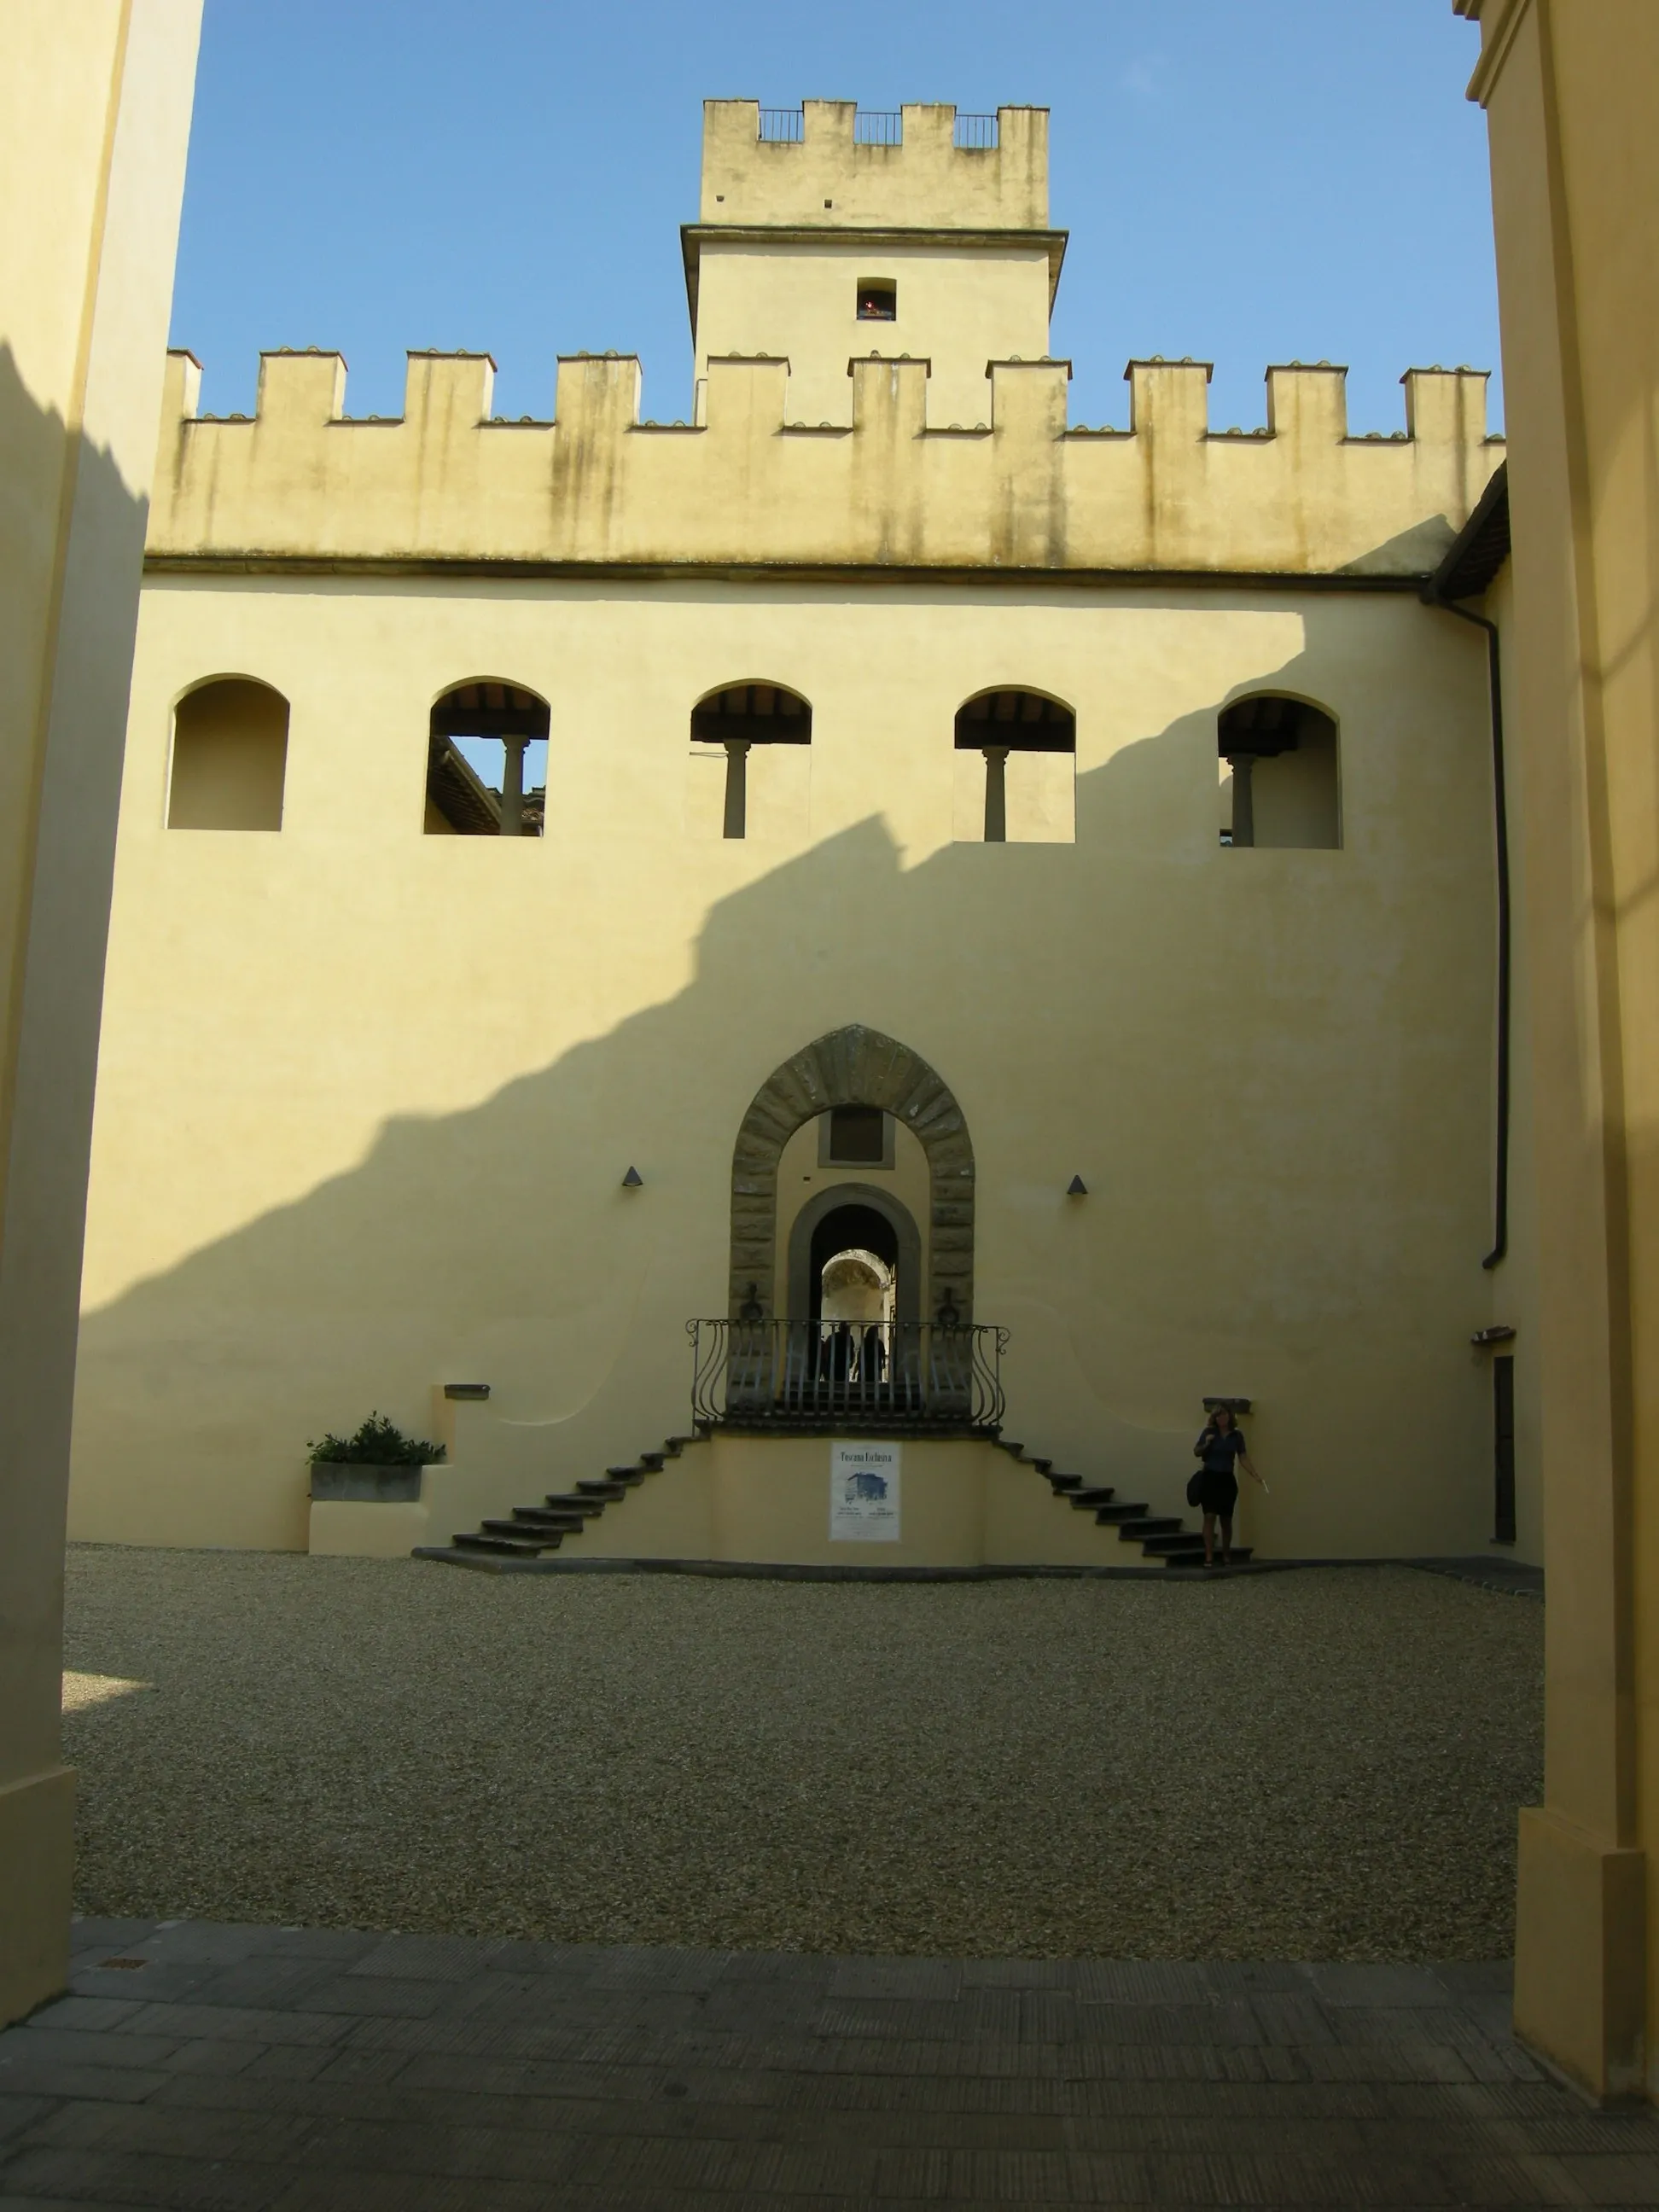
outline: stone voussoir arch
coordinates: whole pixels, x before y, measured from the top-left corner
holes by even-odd
[[[744,1118],[734,1148],[732,1186],[729,1310],[733,1319],[753,1314],[751,1296],[765,1318],[772,1318],[776,1266],[778,1166],[784,1146],[802,1124],[836,1106],[880,1107],[915,1133],[927,1155],[930,1189],[927,1317],[949,1306],[963,1323],[972,1320],[975,1223],[975,1160],[965,1116],[946,1083],[920,1054],[880,1031],[854,1023],[822,1036],[781,1063],[757,1091]]]

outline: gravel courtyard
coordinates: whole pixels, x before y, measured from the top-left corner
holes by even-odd
[[[65,1738],[80,1779],[78,1908],[83,1911],[646,1944],[934,1955],[1419,1960],[1509,1955],[1516,1810],[1540,1795],[1542,1607],[1407,1569],[1323,1570],[1171,1587],[1125,1581],[828,1585],[668,1577],[486,1577],[412,1562],[76,1547],[69,1554]]]

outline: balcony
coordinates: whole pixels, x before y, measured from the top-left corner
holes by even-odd
[[[855,1322],[810,1320],[702,1319],[686,1323],[693,1355],[692,1413],[698,1428],[760,1432],[996,1436],[1006,1409],[1000,1369],[1009,1332],[995,1325],[952,1322]]]

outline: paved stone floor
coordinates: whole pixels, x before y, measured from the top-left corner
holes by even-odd
[[[72,1993],[0,2038],[0,2212],[49,2205],[175,2207],[185,2212],[511,2212],[728,2207],[843,2212],[862,2206],[1528,2206],[1659,2204],[1659,2119],[1594,2113],[1540,2071],[1509,2038],[1506,1967],[924,1960],[571,1947],[462,1938],[88,1919],[76,1923]]]

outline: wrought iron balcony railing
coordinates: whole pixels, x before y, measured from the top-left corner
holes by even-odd
[[[693,1353],[692,1417],[701,1425],[748,1430],[834,1429],[854,1426],[903,1431],[996,1431],[1006,1410],[1000,1365],[1009,1333],[997,1325],[931,1322],[851,1323],[806,1320],[705,1319],[686,1323]]]

